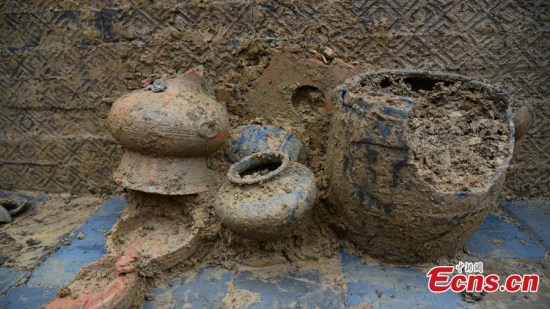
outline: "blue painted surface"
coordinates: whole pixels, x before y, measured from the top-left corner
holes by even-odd
[[[457,308],[468,307],[466,302],[462,300],[459,294],[449,292],[438,294],[430,293],[428,290],[426,270],[419,269],[376,264],[363,263],[359,257],[353,256],[346,253],[342,253],[342,266],[347,284],[347,290],[346,307],[353,306],[369,305],[375,308]]]
[[[10,269],[11,268],[0,267],[0,295],[5,293],[5,292],[9,290],[9,288],[13,286],[20,280],[28,276],[31,273],[28,271],[22,271]]]
[[[217,308],[221,302],[227,291],[227,285],[232,275],[229,271],[219,268],[206,268],[198,271],[194,276],[188,277],[184,277],[174,280],[164,287],[155,288],[151,291],[154,296],[154,300],[145,302],[143,309],[160,308],[182,308],[185,304],[187,308]]]
[[[504,210],[521,223],[522,226],[538,240],[541,242],[546,251],[550,251],[550,205],[548,204],[533,203],[521,201],[504,201],[499,204]]]
[[[178,308],[219,308],[228,291],[229,284],[233,285],[234,289],[257,293],[260,299],[246,307],[251,309],[274,308],[342,308],[344,303],[344,295],[328,288],[323,287],[321,283],[321,277],[317,271],[295,271],[274,276],[267,279],[257,274],[253,271],[233,272],[219,268],[207,268],[199,270],[195,276],[181,278],[173,281],[166,286],[152,289],[154,299],[145,303],[144,309],[173,307]]]
[[[68,284],[81,267],[98,259],[105,253],[105,234],[114,224],[121,210],[127,206],[127,201],[120,198],[112,198],[81,227],[76,229],[74,235],[76,235],[71,237],[69,245],[62,247],[34,271],[27,285],[33,287],[57,287],[63,284]],[[86,236],[82,240],[75,237],[82,231]]]
[[[489,214],[479,229],[467,241],[466,246],[472,253],[485,258],[509,258],[532,259],[543,259],[545,252],[538,244],[516,225],[505,222],[497,214]]]
[[[58,250],[33,272],[29,279],[24,286],[11,289],[4,297],[0,298],[0,308],[38,308],[52,299],[55,295],[57,289],[60,285],[69,283],[77,272],[85,265],[95,261],[105,253],[105,234],[113,226],[121,212],[128,204],[126,200],[118,197],[114,197],[105,202],[103,207],[99,210],[82,226],[76,229],[67,246],[63,246]],[[81,240],[75,237],[82,231],[86,236]]]
[[[254,153],[272,151],[280,151],[288,154],[292,160],[297,161],[302,160],[303,144],[295,134],[287,132],[279,128],[266,125],[247,125],[237,128],[224,148],[225,158],[230,162],[235,162],[239,161],[245,157]]]
[[[55,297],[57,288],[33,288],[24,286],[14,288],[4,297],[0,299],[0,308],[13,309],[24,309],[39,308],[46,304]]]
[[[344,301],[344,295],[334,290],[322,286],[320,274],[314,271],[295,271],[265,279],[265,275],[261,277],[250,271],[244,271],[237,274],[233,280],[235,288],[247,290],[260,295],[259,301],[252,304],[247,308],[253,309],[272,308],[341,308]]]
[[[458,200],[462,200],[468,197],[469,196],[469,192],[459,192],[455,193],[455,198]]]
[[[96,250],[85,250],[77,247],[67,246],[59,249],[53,256],[48,259],[38,268],[34,271],[26,285],[32,287],[56,288],[61,285],[69,283],[81,267],[98,259],[104,254],[100,251]]]

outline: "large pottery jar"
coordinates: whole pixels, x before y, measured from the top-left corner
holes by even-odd
[[[249,238],[259,240],[269,240],[284,236],[296,229],[308,214],[316,201],[317,191],[314,174],[304,165],[290,160],[287,154],[279,152],[266,152],[253,154],[232,165],[228,173],[228,179],[219,190],[215,203],[215,211],[223,223],[235,232]]]
[[[109,116],[109,122],[112,135],[124,146],[125,151],[118,169],[115,173],[115,180],[124,187],[144,192],[174,195],[192,194],[207,190],[211,180],[209,171],[206,165],[206,156],[213,153],[222,146],[229,134],[229,123],[226,108],[207,95],[203,88],[201,76],[190,72],[172,79],[154,81],[164,87],[151,91],[144,89],[132,92],[120,98],[113,104]]]
[[[495,205],[504,180],[504,173],[512,154],[514,142],[514,128],[505,95],[487,84],[458,74],[426,72],[411,70],[387,70],[355,76],[336,89],[333,98],[338,107],[332,121],[328,155],[328,166],[330,181],[330,197],[346,228],[347,235],[358,245],[371,254],[387,260],[402,262],[418,262],[451,255],[463,246],[469,235],[479,226],[491,207]]]

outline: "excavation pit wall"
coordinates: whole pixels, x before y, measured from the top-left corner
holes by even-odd
[[[49,192],[96,193],[111,191],[116,187],[110,177],[120,158],[123,149],[110,136],[107,125],[107,116],[111,103],[122,94],[140,87],[141,82],[151,75],[174,74],[202,64],[208,77],[212,77],[217,99],[227,105],[234,123],[239,124],[261,117],[275,119],[269,108],[285,101],[303,102],[303,92],[311,92],[317,108],[322,101],[316,88],[322,92],[342,70],[329,71],[338,66],[337,57],[357,67],[360,72],[385,68],[414,68],[457,72],[478,78],[507,90],[514,111],[527,101],[535,104],[535,125],[519,144],[507,178],[506,195],[547,197],[550,191],[549,154],[550,118],[548,79],[548,50],[545,38],[550,26],[546,1],[484,2],[452,0],[444,3],[425,1],[410,2],[400,5],[384,1],[366,2],[328,1],[224,1],[175,3],[171,2],[78,1],[4,2],[0,6],[0,21],[4,30],[0,35],[0,100],[0,150],[2,154],[0,187],[7,190],[25,189]],[[313,129],[324,127],[327,115],[320,113],[308,126]],[[281,110],[281,117],[292,120],[294,109]],[[287,45],[294,58],[276,53],[272,49],[284,50]],[[277,79],[260,79],[270,74]]]

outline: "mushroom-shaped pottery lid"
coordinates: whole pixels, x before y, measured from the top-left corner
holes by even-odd
[[[224,106],[207,95],[203,87],[201,78],[195,74],[189,73],[170,79],[163,80],[159,79],[155,80],[150,87],[135,91],[121,97],[113,104],[109,116],[110,129],[112,134],[124,147],[139,153],[169,156],[204,156],[212,153],[222,146],[229,133],[229,124],[227,112]]]

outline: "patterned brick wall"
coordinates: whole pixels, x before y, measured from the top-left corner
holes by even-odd
[[[508,89],[513,104],[516,108],[526,101],[532,101],[537,107],[536,125],[521,145],[509,175],[508,188],[514,194],[550,197],[550,106],[549,102],[550,4],[544,0],[439,0],[329,1],[187,1],[155,0],[111,1],[89,0],[56,1],[4,0],[0,6],[0,188],[42,190],[50,192],[81,192],[111,189],[110,174],[118,160],[121,149],[111,138],[106,127],[106,116],[110,105],[119,94],[137,87],[139,81],[151,73],[172,73],[202,63],[211,74],[222,75],[232,70],[240,71],[234,55],[240,44],[252,40],[271,43],[300,44],[332,47],[344,59],[377,68],[407,67],[454,71],[475,76]]]

